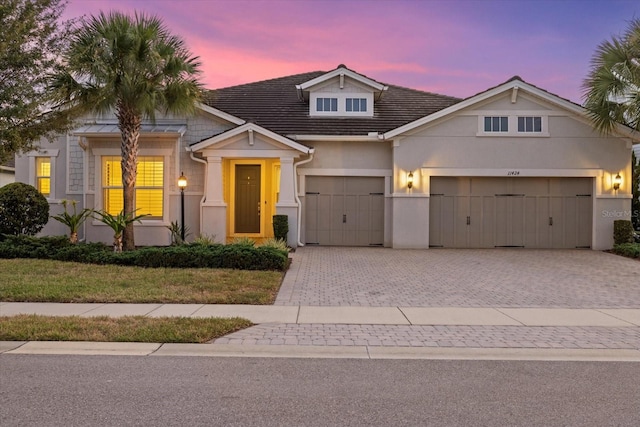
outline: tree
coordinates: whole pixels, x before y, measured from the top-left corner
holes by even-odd
[[[159,18],[136,13],[133,17],[117,12],[101,13],[97,16],[90,17],[71,38],[69,49],[63,54],[67,69],[55,75],[50,87],[57,94],[56,101],[68,103],[73,108],[78,107],[87,112],[104,113],[115,110],[121,135],[122,172],[124,215],[133,217],[135,212],[134,194],[137,172],[138,140],[143,119],[155,120],[157,110],[179,114],[190,114],[195,110],[195,102],[201,98],[202,86],[199,81],[200,67],[199,59],[191,55],[182,39],[171,34]],[[135,249],[133,222],[129,222],[123,234],[124,250]]]
[[[45,226],[49,219],[49,204],[44,196],[33,186],[19,182],[15,182],[0,188],[0,234],[19,235],[35,235]]]
[[[635,229],[640,231],[640,160],[636,157],[634,152],[632,152],[632,196],[633,194],[632,203],[632,221]]]
[[[60,55],[71,30],[70,22],[60,24],[56,21],[66,6],[67,0],[3,0],[0,4],[0,165],[17,153],[32,150],[41,137],[52,138],[55,134],[63,133],[72,126],[72,115],[67,111],[52,109],[54,105],[46,86],[48,75],[58,69]]]
[[[583,84],[583,88],[585,92],[585,106],[597,129],[604,133],[610,133],[617,123],[623,124],[637,131],[640,130],[640,19],[634,19],[629,24],[624,34],[602,43],[598,46],[591,60],[591,69]]]

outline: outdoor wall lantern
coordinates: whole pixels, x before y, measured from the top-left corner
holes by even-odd
[[[413,173],[410,171],[407,176],[407,186],[410,190],[413,186]]]
[[[616,192],[619,189],[622,182],[622,178],[620,174],[619,173],[614,177],[613,182],[613,188]]]
[[[185,206],[184,199],[184,190],[187,186],[187,179],[182,171],[180,178],[179,176],[178,181],[178,186],[181,192],[181,238],[184,243],[185,237],[185,215],[184,204]]]

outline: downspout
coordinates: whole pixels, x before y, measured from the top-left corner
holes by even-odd
[[[301,201],[298,195],[298,183],[297,166],[305,164],[310,162],[313,160],[314,150],[312,147],[309,152],[309,158],[296,163],[294,163],[294,196],[296,201],[298,205],[298,210],[297,233],[297,242],[298,246],[304,246],[300,239],[301,233],[301,224],[302,216]]]
[[[195,157],[193,152],[187,147],[187,149],[190,153],[190,158],[194,161],[201,163],[205,165],[204,178],[203,192],[203,196],[200,202],[200,209],[205,201],[207,192],[207,185],[208,179],[207,181],[208,171],[208,162],[200,158]],[[203,226],[202,209],[199,215],[200,229],[202,232]]]

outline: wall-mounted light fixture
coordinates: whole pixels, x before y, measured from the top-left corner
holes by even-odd
[[[622,178],[620,174],[618,173],[613,179],[613,188],[615,191],[619,190],[620,186],[622,182]]]
[[[413,186],[413,173],[410,171],[407,176],[407,186],[410,190]]]

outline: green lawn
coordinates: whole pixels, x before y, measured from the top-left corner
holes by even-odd
[[[181,343],[206,343],[216,338],[252,325],[249,320],[238,318],[148,318],[140,316],[132,316],[116,318],[103,317],[85,318],[75,316],[71,317],[51,317],[32,315],[20,315],[9,317],[0,317],[0,341],[79,341],[124,342]]]
[[[284,273],[271,271],[255,271],[220,269],[159,269],[105,265],[97,265],[34,259],[0,259],[0,301],[27,302],[77,302],[126,303],[195,303],[228,304],[272,304],[278,292]]]

